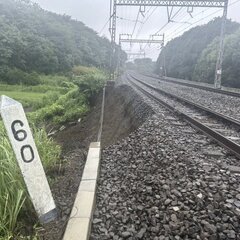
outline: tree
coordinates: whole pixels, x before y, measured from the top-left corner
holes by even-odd
[[[216,37],[220,35],[221,18],[216,18],[207,24],[193,28],[186,32],[181,36],[174,39],[168,43],[164,49],[166,65],[167,74],[172,77],[181,78],[190,80],[194,80],[193,75],[194,70],[199,58],[204,50]],[[226,28],[226,34],[230,34],[235,32],[239,28],[239,24],[235,22],[228,20]],[[164,56],[163,52],[161,52],[157,61],[156,73],[159,73],[159,67],[163,60]]]
[[[110,69],[110,64],[109,57],[111,49],[111,43],[105,38],[101,37],[94,31],[86,26],[81,22],[71,19],[71,17],[66,15],[61,15],[49,12],[42,9],[36,4],[28,0],[0,0],[0,69],[1,75],[7,72],[5,68],[16,69],[27,72],[35,72],[48,74],[62,72],[69,72],[75,65],[94,66],[100,68]],[[126,60],[126,56],[121,49],[121,65]],[[117,62],[117,55],[113,61]]]
[[[223,63],[223,72],[222,81],[224,86],[235,87],[240,88],[240,29],[234,33],[226,37],[225,42],[225,49]],[[202,82],[213,83],[215,72],[216,61],[218,52],[219,43],[219,39],[215,39],[202,53],[195,67],[193,78],[197,80]]]

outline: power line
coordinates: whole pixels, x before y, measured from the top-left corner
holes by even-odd
[[[155,34],[157,34],[160,32],[170,24],[168,23],[182,23],[180,27],[179,25],[172,33],[170,31],[170,33],[167,37],[169,40],[169,36],[173,36],[173,37],[184,31],[194,25],[215,14],[221,11],[222,10],[218,10],[194,22],[187,22],[192,19],[192,17],[187,19],[188,20],[183,22],[179,22],[172,20],[176,17],[180,18],[179,17],[179,15],[183,15],[180,13],[184,13],[182,12],[181,11],[183,7],[180,7],[171,18],[171,20],[169,21],[160,28]],[[134,27],[132,33],[133,36],[136,30],[137,24],[138,22],[142,23],[141,24],[136,34],[136,38],[138,37],[144,26],[144,25],[150,18],[155,12],[158,7],[157,6],[153,9],[152,5],[145,14],[144,16],[143,14],[143,18],[140,22],[139,19],[140,14],[140,10],[139,8],[138,13],[135,21],[130,19],[125,19],[118,17],[119,19],[124,20],[135,22]],[[203,11],[197,13],[194,17],[195,18],[199,15],[204,13],[210,10],[211,9],[207,9]],[[150,52],[156,51],[157,50],[155,46],[153,50],[149,45],[149,48],[151,48]],[[240,0],[238,0],[234,2],[230,4],[228,5],[231,6],[240,1]],[[189,24],[190,25],[176,32],[176,30],[178,30],[186,25],[187,24]],[[189,14],[185,14],[181,20],[182,20]],[[168,29],[168,31],[174,27],[174,25]],[[147,44],[146,44],[144,50],[147,46]],[[150,12],[151,10],[151,14]]]
[[[132,22],[136,22],[136,20],[126,18],[117,16],[116,18],[120,19],[121,20]],[[137,20],[137,22],[142,23],[144,22]]]
[[[156,35],[164,29],[171,21],[169,21],[161,27],[154,35]],[[181,11],[183,7],[182,7],[179,9],[178,10],[173,16],[172,18],[173,20],[175,16],[176,17],[180,11]],[[147,43],[144,48],[144,51],[146,49],[147,45]]]
[[[177,30],[183,26],[187,24],[191,25],[193,24],[189,22],[187,22],[193,18],[191,17],[186,20],[187,21],[181,22],[174,22],[177,23],[183,23],[181,25],[176,27],[172,32],[173,33],[171,33],[167,36],[171,35]],[[207,9],[205,10],[200,12],[193,17],[195,17],[199,16],[199,15],[204,13],[205,12],[209,11],[211,9]],[[186,18],[184,17],[188,15],[186,15],[182,18]],[[172,29],[172,27],[169,29],[168,30]]]
[[[170,33],[170,37],[172,34],[173,36],[172,38],[177,35],[181,32],[183,32],[187,29],[191,27],[191,26],[196,24],[207,18],[208,18],[217,13],[221,11],[222,10],[217,10],[210,14],[192,23],[189,24],[191,25],[187,27],[182,30],[177,32],[176,34],[175,31],[171,34]],[[160,30],[159,30],[154,34],[157,34],[163,29],[167,26],[167,23],[163,25]],[[230,7],[235,4],[239,2],[240,2],[240,0],[238,0],[234,2],[230,4],[229,3],[229,7]],[[209,9],[204,10],[206,11],[202,11],[198,13],[198,14],[193,17],[195,17],[209,10]],[[155,48],[151,49],[153,50],[148,51],[148,53],[152,53],[152,52],[157,50],[156,46]],[[184,24],[182,26],[188,23],[186,22],[184,22]],[[169,39],[169,34],[168,37]],[[144,50],[146,47],[145,45],[145,47]]]
[[[173,36],[172,38],[182,32],[183,32],[188,29],[192,26],[202,21],[202,20],[206,20],[205,19],[210,17],[211,16],[212,16],[217,13],[221,11],[221,9],[216,11],[215,11],[212,13],[202,18],[197,21],[194,22],[189,25],[191,26],[188,26],[185,28],[179,31],[174,34],[174,31],[172,34],[168,35],[168,39],[169,39],[169,35],[170,36],[174,35]],[[239,2],[240,2],[240,0],[238,0],[234,2],[230,4],[229,3],[229,7],[230,7]],[[206,9],[205,11],[207,11]]]
[[[132,33],[132,37],[134,33],[137,25],[140,13],[140,8],[139,8],[137,16],[134,27]]]
[[[155,7],[151,13],[143,23],[140,27],[136,35],[136,39],[137,38],[142,30],[142,29],[144,25],[149,19],[151,17],[158,7]],[[148,13],[150,10],[149,8],[149,10]]]
[[[144,25],[149,19],[153,14],[157,8],[156,6],[151,13],[149,15],[144,22],[143,21],[136,35],[136,37],[137,39]],[[149,9],[146,13],[146,14],[143,19],[145,19],[146,16],[150,11],[152,7],[150,8]],[[140,11],[139,12],[140,14]]]
[[[192,26],[211,16],[214,15],[220,11],[216,11],[214,12],[211,14],[210,14],[207,16],[198,20],[198,21],[191,23],[190,25],[183,29],[175,33],[173,33],[169,35],[168,34],[168,38],[173,35],[173,37],[177,35],[182,32],[183,32],[188,29],[192,27],[190,26]]]
[[[112,17],[111,15],[109,18],[102,28],[99,32],[99,35],[101,35],[103,31],[104,31],[106,27],[109,23]]]
[[[157,34],[163,30],[171,21],[171,18],[170,21],[169,21],[160,28],[155,34]],[[182,7],[173,15],[172,19],[174,19],[174,17],[176,17],[179,12],[180,12],[183,7]]]

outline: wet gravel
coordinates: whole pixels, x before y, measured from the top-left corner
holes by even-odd
[[[225,95],[218,93],[211,92],[204,90],[195,88],[172,83],[168,83],[164,81],[161,82],[159,79],[149,77],[134,73],[141,80],[147,81],[149,83],[166,91],[194,102],[202,105],[220,113],[224,114],[237,119],[240,120],[240,98]]]
[[[130,81],[133,81],[134,84],[143,89],[149,92],[154,96],[170,105],[181,112],[182,112],[205,124],[208,124],[209,127],[223,135],[230,138],[230,139],[238,144],[240,144],[240,133],[239,128],[234,125],[230,125],[225,122],[221,121],[222,120],[211,116],[205,112],[187,104],[180,102],[173,98],[165,95],[165,94],[160,93],[151,89],[140,82],[136,81],[136,79],[132,78],[129,76]]]
[[[232,156],[228,155],[225,150],[217,145],[166,110],[158,106],[142,95],[144,101],[150,105],[156,113],[147,119],[145,123],[127,137],[113,145],[103,149],[100,177],[97,194],[97,202],[92,227],[91,239],[115,239],[152,239],[156,240],[181,239],[240,239],[240,183],[239,185],[240,175],[231,173],[224,167],[224,163],[234,164],[238,161]],[[220,153],[214,156],[208,152],[213,151]]]

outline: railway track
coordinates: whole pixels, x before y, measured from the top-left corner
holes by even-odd
[[[157,77],[150,75],[142,74],[144,75],[151,78],[156,79],[159,81],[167,82],[169,83],[173,83],[185,86],[190,87],[196,88],[208,91],[222,94],[234,97],[236,97],[240,98],[240,93],[232,91],[220,89],[216,89],[212,87],[205,86],[192,83],[184,82],[179,79],[180,80],[176,79],[167,77],[168,78],[163,78]]]
[[[200,105],[187,100],[165,91],[155,87],[140,80],[132,74],[128,74],[128,80],[139,90],[150,98],[156,102],[167,108],[172,112],[177,114],[184,119],[194,127],[201,131],[215,141],[235,155],[240,159],[240,135],[239,131],[240,127],[240,122],[237,120],[225,115],[218,113]]]

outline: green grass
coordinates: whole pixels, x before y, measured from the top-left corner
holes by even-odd
[[[72,86],[67,77],[61,76],[44,76],[44,75],[40,77],[42,84],[35,86],[15,85],[11,85],[0,83],[0,95],[5,95],[18,101],[22,103],[24,107],[30,107],[34,110],[39,108],[44,107],[48,104],[50,104],[54,101],[61,95],[67,93]]]
[[[1,123],[0,121],[0,135],[1,139],[0,144],[0,180],[1,184],[0,193],[0,239],[12,239],[14,233],[18,232],[23,225],[27,218],[29,222],[29,216],[34,216],[34,211],[30,202],[29,196],[28,196],[23,179],[16,161],[15,156],[12,150],[10,143]],[[45,171],[47,171],[58,164],[61,149],[53,140],[48,138],[45,130],[41,129],[33,128],[34,137]],[[34,217],[32,217],[32,221],[34,222]]]
[[[26,107],[31,107],[32,112],[27,114],[34,133],[34,137],[44,168],[47,173],[53,167],[58,166],[61,149],[53,140],[48,138],[45,129],[38,126],[44,126],[44,123],[55,125],[63,124],[70,121],[76,120],[86,114],[89,109],[89,100],[100,91],[105,83],[106,75],[99,70],[94,68],[76,67],[74,70],[74,77],[70,78],[63,76],[40,76],[41,84],[36,86],[10,85],[0,84],[0,95],[6,95],[20,102]],[[25,220],[28,219],[28,223],[33,227],[36,222],[35,215],[18,166],[6,133],[0,120],[0,215],[0,240],[15,239],[36,239],[36,237],[20,236],[20,233],[26,224]]]
[[[42,100],[45,95],[44,93],[27,92],[13,91],[0,91],[0,95],[5,95],[18,101],[22,103],[24,107],[31,107],[31,106],[36,104],[40,101],[42,101]]]

